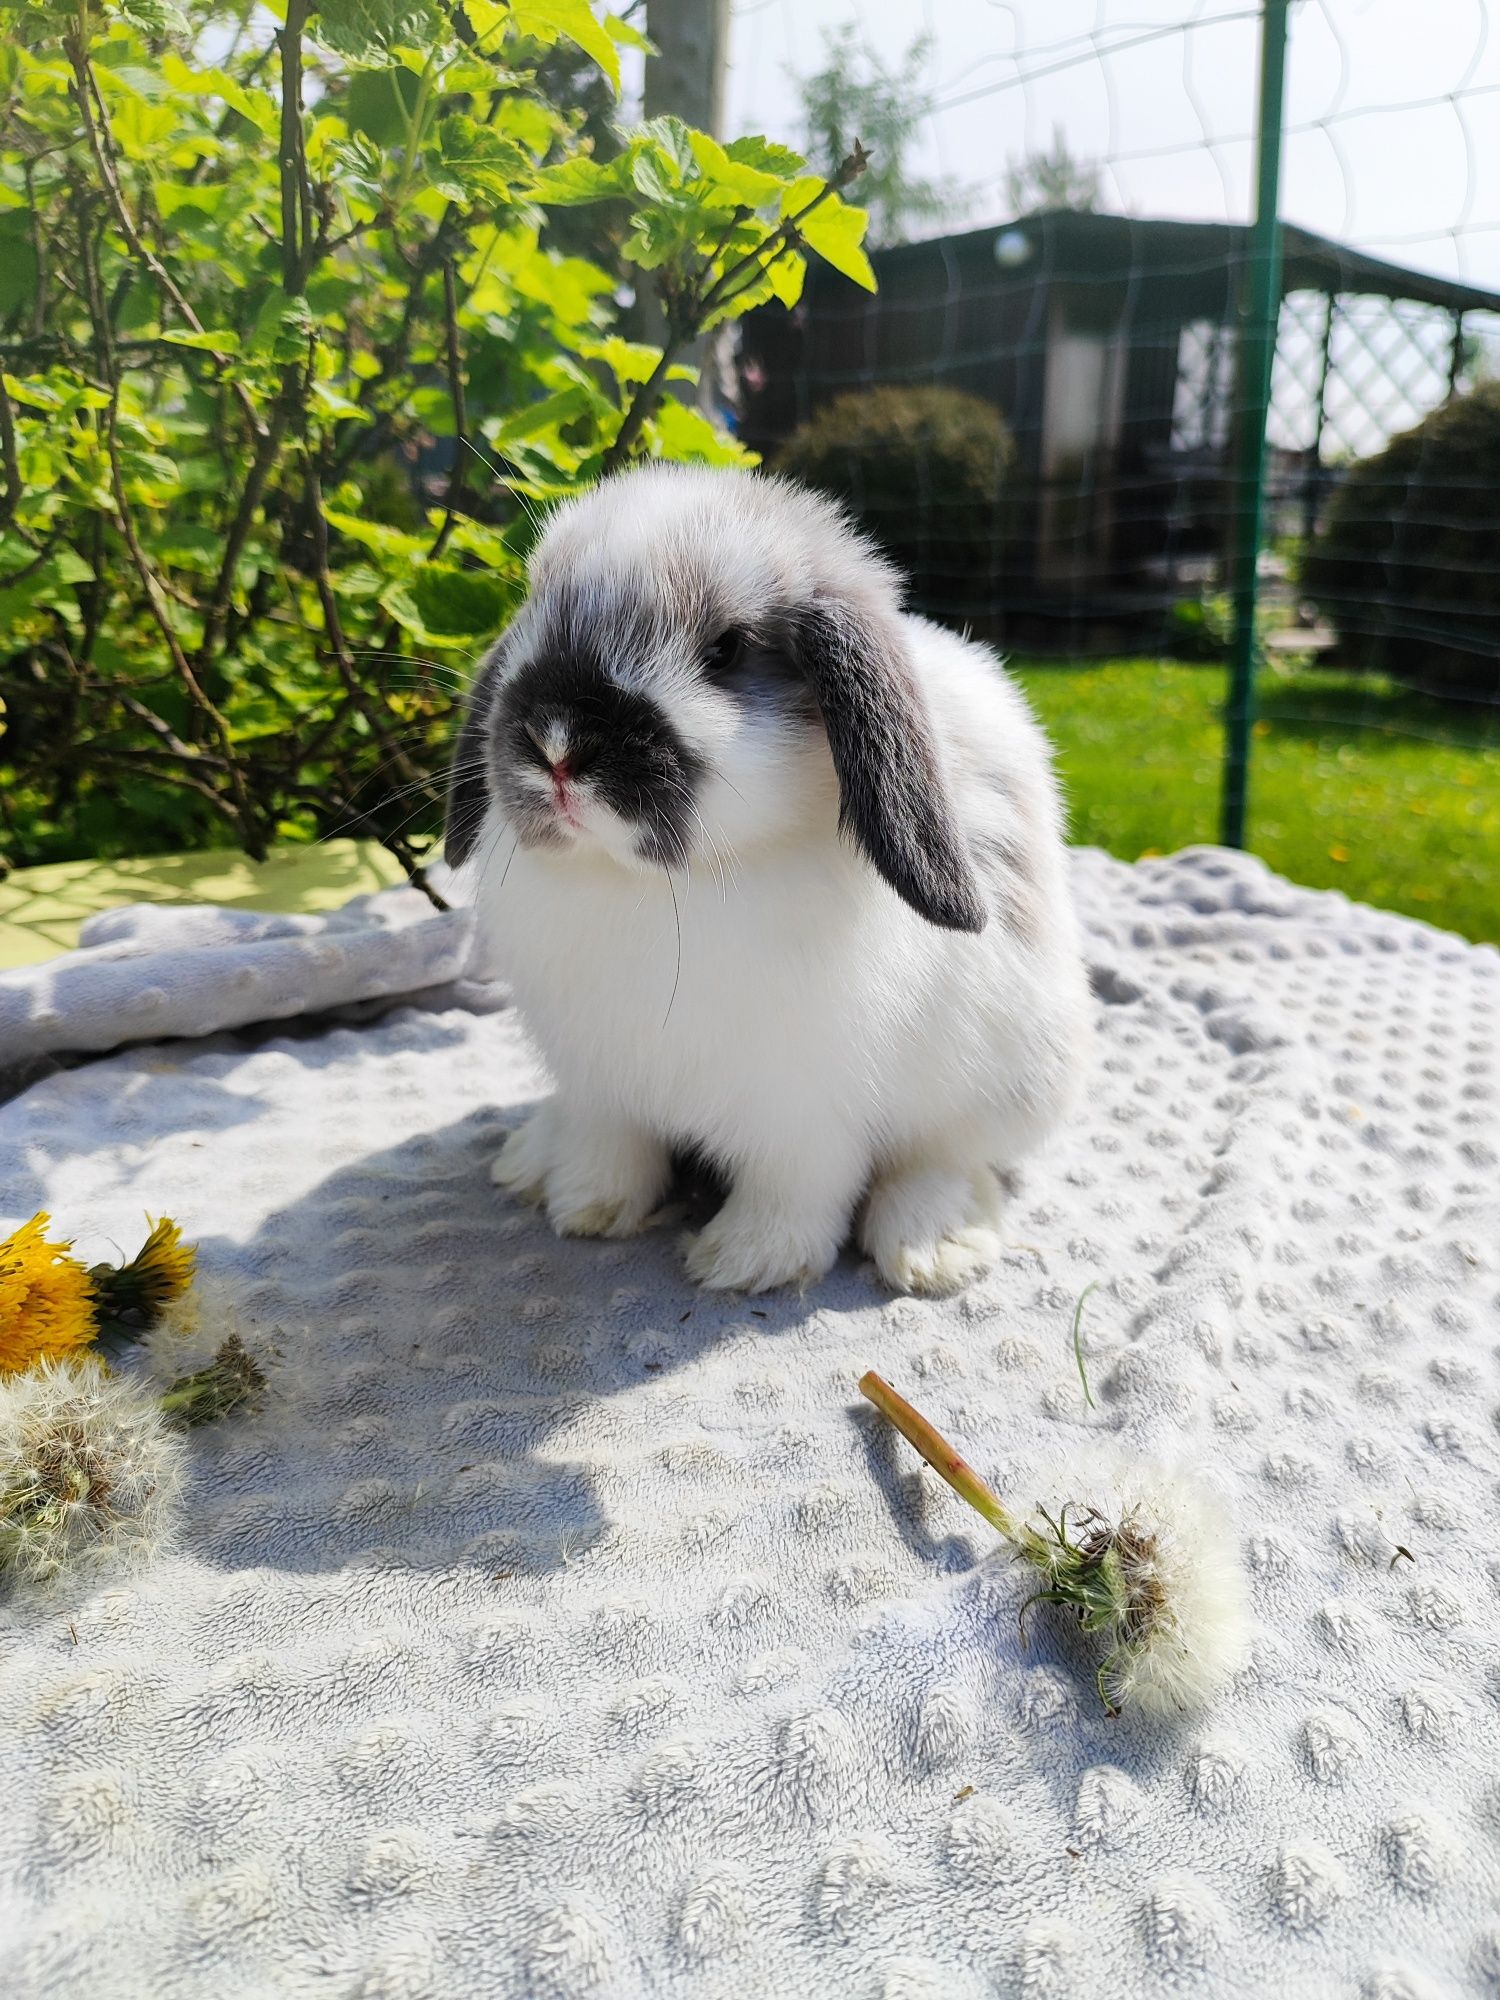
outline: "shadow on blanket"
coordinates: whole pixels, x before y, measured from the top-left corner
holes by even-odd
[[[760,1509],[801,1484],[797,1433],[787,1425],[782,1381],[799,1373],[847,1407],[852,1459],[862,1461],[892,1528],[935,1581],[971,1574],[988,1644],[1032,1668],[1085,1669],[1085,1654],[1055,1621],[1018,1632],[1019,1588],[986,1534],[935,1533],[930,1521],[951,1514],[895,1435],[854,1391],[859,1371],[882,1357],[849,1349],[848,1383],[825,1381],[828,1320],[890,1301],[851,1253],[808,1297],[719,1298],[692,1287],[681,1270],[676,1227],[712,1204],[699,1180],[666,1223],[629,1244],[557,1240],[542,1215],[491,1186],[486,1168],[521,1108],[485,1110],[342,1168],[239,1245],[211,1238],[200,1247],[204,1270],[234,1273],[259,1327],[278,1329],[274,1399],[259,1420],[198,1432],[199,1499],[192,1509],[187,1552],[226,1569],[412,1571],[523,1581],[587,1561],[632,1583],[650,1563],[624,1537],[641,1532],[630,1495],[644,1480],[681,1498],[669,1532],[719,1532],[726,1491]],[[685,1430],[677,1381],[709,1352],[739,1342],[746,1354],[722,1437]],[[790,1579],[801,1563],[795,1534],[778,1551]],[[806,1560],[824,1561],[819,1536]]]
[[[273,1403],[256,1423],[200,1434],[202,1479],[191,1552],[222,1565],[323,1571],[353,1563],[477,1566],[501,1576],[537,1575],[598,1550],[608,1560],[610,1488],[630,1483],[642,1432],[658,1431],[651,1474],[679,1477],[685,1496],[698,1474],[722,1494],[727,1475],[746,1492],[795,1479],[775,1381],[766,1375],[768,1337],[780,1371],[810,1356],[830,1316],[868,1308],[885,1298],[851,1253],[810,1296],[718,1297],[693,1287],[682,1272],[676,1233],[712,1206],[702,1179],[689,1180],[665,1223],[628,1244],[556,1239],[542,1215],[490,1185],[487,1165],[521,1112],[486,1110],[343,1167],[240,1244],[209,1238],[199,1246],[202,1269],[233,1276],[263,1340],[270,1328],[280,1352]],[[950,1571],[975,1560],[967,1540],[933,1541],[912,1501],[913,1477],[888,1432],[853,1392],[859,1371],[881,1356],[849,1352],[849,1418],[896,1528],[922,1558]],[[753,1458],[736,1481],[716,1438],[682,1435],[672,1380],[710,1349],[739,1342],[747,1349],[731,1425],[735,1454]],[[622,1421],[612,1399],[646,1395],[654,1406],[648,1424]],[[746,1421],[763,1404],[763,1426]]]

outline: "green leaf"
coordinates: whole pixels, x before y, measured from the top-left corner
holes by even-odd
[[[438,147],[427,155],[430,183],[462,207],[485,198],[503,203],[511,200],[515,184],[531,175],[532,163],[520,147],[490,130],[466,114],[454,113],[444,118],[439,126]]]
[[[28,304],[35,295],[37,279],[37,263],[30,237],[29,223],[24,211],[18,210],[0,216],[0,317],[7,317],[19,307]]]
[[[180,9],[170,0],[115,0],[121,19],[150,37],[155,37],[186,32],[186,19]]]
[[[459,519],[453,527],[449,545],[453,550],[474,556],[489,570],[509,577],[519,584],[524,582],[523,553],[512,547],[505,532],[469,519]],[[432,514],[429,518],[436,529],[440,517]],[[530,533],[530,522],[524,524],[526,534]]]
[[[409,400],[409,407],[413,416],[422,427],[436,436],[452,436],[455,430],[454,411],[449,390],[432,385],[415,388]]]
[[[337,172],[339,183],[346,196],[355,194],[374,207],[378,207],[381,199],[380,179],[382,164],[381,152],[375,142],[362,131],[346,141],[334,141],[327,149],[328,162]]]
[[[633,139],[633,146],[648,145],[660,150],[676,169],[676,179],[681,180],[698,171],[692,145],[692,131],[683,120],[672,114],[665,114],[652,119],[637,127]]]
[[[657,46],[643,31],[621,16],[606,13],[602,20],[605,32],[620,46],[651,56],[658,54]]]
[[[299,361],[305,355],[309,339],[316,331],[316,323],[305,298],[289,296],[278,287],[268,293],[257,314],[255,327],[250,344],[252,352],[278,362]]]
[[[689,140],[694,157],[704,178],[726,189],[746,206],[753,209],[762,207],[779,196],[784,184],[783,177],[734,160],[722,145],[705,133],[692,130]]]
[[[604,165],[590,158],[574,158],[546,168],[536,175],[529,191],[533,199],[549,206],[573,206],[632,193],[631,163],[628,154]]]
[[[846,204],[835,194],[828,198],[796,225],[803,240],[835,269],[871,293],[876,290],[876,281],[862,244],[868,224],[867,211]],[[795,183],[782,194],[781,216],[791,216],[814,200],[826,184],[818,178],[806,178]]]
[[[217,98],[269,137],[279,131],[279,109],[268,91],[247,88],[222,69],[194,70],[175,51],[167,50],[161,60],[161,78],[171,90],[193,98]]]
[[[698,409],[670,398],[661,405],[652,423],[659,450],[677,462],[720,466],[751,466],[759,463],[758,456],[715,427]]]
[[[692,231],[684,231],[670,215],[659,209],[648,209],[634,216],[632,230],[621,247],[624,257],[646,269],[659,269],[680,252],[691,238]]]
[[[415,571],[407,585],[426,630],[439,637],[481,639],[500,629],[514,604],[514,585],[488,572],[428,563]]]
[[[161,334],[161,339],[172,345],[224,355],[232,355],[239,352],[241,343],[239,333],[229,329],[196,331],[168,330]]]
[[[492,37],[498,38],[512,19],[509,6],[496,4],[496,0],[463,0],[463,10],[468,23],[481,44],[489,42]]]
[[[72,585],[93,581],[95,573],[89,562],[71,548],[63,547],[50,559],[60,585]]]
[[[355,515],[329,509],[325,511],[329,525],[347,539],[385,559],[388,564],[411,564],[424,560],[428,544],[426,539]]]
[[[322,0],[311,26],[318,40],[333,51],[359,63],[400,46],[428,48],[440,38],[443,23],[429,0]]]
[[[628,341],[618,335],[597,341],[579,340],[577,351],[586,358],[602,361],[623,386],[645,382],[653,372],[660,358],[660,350],[650,345]],[[666,379],[693,382],[698,379],[698,369],[684,365],[676,365],[668,370]]]
[[[311,386],[310,393],[320,409],[326,414],[336,419],[363,422],[369,422],[369,412],[330,383],[315,380]]]
[[[579,384],[541,399],[489,428],[488,433],[491,443],[501,451],[524,440],[539,438],[550,432],[558,433],[563,425],[586,413],[591,404],[587,388]]]
[[[212,215],[216,213],[228,191],[223,183],[192,183],[156,182],[153,189],[157,207],[164,220],[170,220],[181,210],[190,209],[205,215]]]
[[[680,173],[663,149],[652,145],[632,149],[630,171],[633,188],[650,202],[669,202],[680,183]]]
[[[758,136],[748,136],[731,141],[724,149],[729,159],[759,171],[771,174],[782,180],[792,179],[802,172],[806,164],[803,158],[789,147]]]
[[[767,279],[776,298],[789,309],[797,304],[803,291],[807,266],[805,257],[797,252],[789,252],[775,260],[767,270]]]
[[[682,256],[707,234],[721,235],[725,218],[722,206],[716,206],[712,198],[702,199],[686,190],[676,196],[638,208],[632,216],[633,228],[621,249],[626,257],[648,269],[657,268]]]
[[[517,29],[524,34],[534,34],[550,42],[561,36],[571,40],[599,65],[617,93],[620,87],[620,66],[616,41],[594,15],[586,0],[515,0],[513,12]]]
[[[378,148],[392,147],[403,142],[415,109],[419,86],[418,78],[403,67],[360,69],[349,77],[341,106],[349,131],[362,136]]]

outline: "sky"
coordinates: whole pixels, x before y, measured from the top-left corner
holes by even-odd
[[[1134,215],[1242,220],[1251,207],[1259,8],[1249,0],[864,0],[734,0],[728,103],[730,132],[757,131],[795,143],[800,135],[796,77],[819,66],[823,31],[857,19],[871,47],[892,62],[925,30],[933,40],[925,81],[935,102],[913,168],[961,182],[971,193],[961,221],[974,225],[1005,219],[1004,169],[1062,132],[1074,156],[1104,166],[1101,207]],[[1396,261],[1500,289],[1500,5],[1494,0],[1293,0],[1281,211],[1284,217]]]

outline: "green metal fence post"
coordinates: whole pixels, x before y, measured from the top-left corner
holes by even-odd
[[[1239,848],[1245,844],[1250,749],[1255,703],[1257,590],[1265,479],[1265,434],[1281,296],[1282,244],[1278,213],[1289,0],[1263,0],[1257,133],[1255,218],[1251,227],[1238,350],[1238,414],[1232,570],[1233,631],[1225,739],[1221,831],[1223,845]]]

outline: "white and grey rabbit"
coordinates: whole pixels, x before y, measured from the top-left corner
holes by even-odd
[[[820,1278],[852,1231],[891,1286],[933,1292],[962,1286],[996,1259],[1002,1173],[1045,1136],[1076,1096],[1086,1061],[1089,1009],[1047,740],[991,652],[902,611],[897,576],[826,498],[761,474],[651,466],[608,481],[552,515],[532,554],[529,598],[478,674],[451,774],[447,858],[471,873],[479,931],[550,1067],[557,1090],[504,1145],[493,1179],[542,1203],[560,1234],[622,1236],[642,1228],[667,1194],[674,1150],[694,1150],[719,1167],[731,1189],[720,1211],[687,1245],[687,1267],[703,1285],[752,1291]]]

